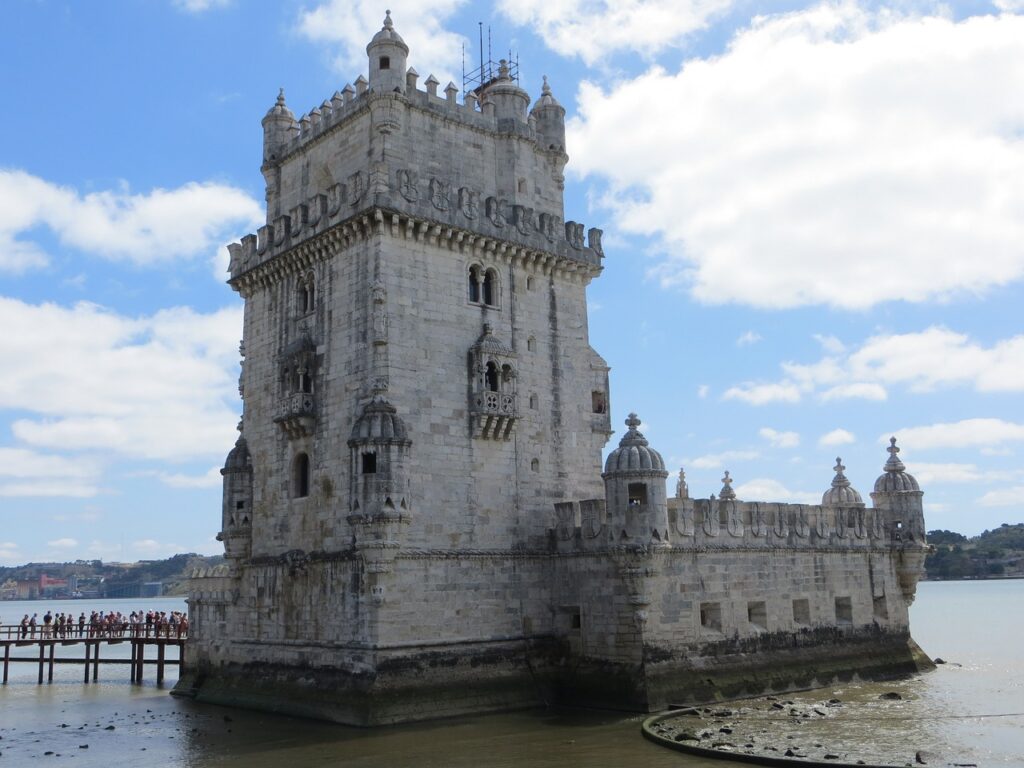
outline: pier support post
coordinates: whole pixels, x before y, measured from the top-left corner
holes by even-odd
[[[43,684],[45,653],[45,645],[41,640],[39,643],[39,657],[38,680],[39,685]]]
[[[137,667],[136,680],[140,685],[143,681],[144,666],[144,658],[145,646],[144,642],[140,642],[137,654]]]
[[[49,645],[49,654],[48,677],[48,683],[53,683],[54,669],[55,647],[56,643],[52,641]]]
[[[165,643],[158,643],[157,666],[157,684],[162,685],[164,680],[165,658]]]
[[[130,676],[130,681],[134,684],[137,680],[137,657],[138,641],[134,639],[131,642],[131,653]]]
[[[90,662],[91,650],[91,645],[89,641],[84,642],[85,648],[84,680],[85,685],[89,683]]]
[[[96,641],[94,649],[93,666],[93,673],[92,678],[93,682],[96,682],[98,678],[98,671],[100,651],[100,641]]]
[[[10,644],[8,643],[4,645],[4,654],[3,677],[3,684],[7,684],[9,675],[10,651]]]

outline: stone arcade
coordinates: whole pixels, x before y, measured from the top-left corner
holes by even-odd
[[[563,218],[564,112],[546,83],[533,107],[506,62],[462,99],[429,76],[422,91],[390,16],[368,46],[369,73],[296,121],[282,94],[263,120],[267,224],[230,247],[230,285],[245,299],[240,437],[225,462],[221,539],[229,564],[192,578],[188,669],[175,691],[212,701],[369,725],[561,702],[649,712],[676,703],[823,685],[837,677],[894,675],[929,664],[909,636],[908,612],[926,552],[920,489],[899,460],[894,440],[868,509],[845,477],[841,462],[820,507],[738,501],[727,476],[718,498],[691,499],[681,472],[674,498],[667,498],[665,464],[629,417],[628,430],[601,470],[601,453],[611,434],[607,363],[589,346],[585,289],[602,270],[601,232]]]

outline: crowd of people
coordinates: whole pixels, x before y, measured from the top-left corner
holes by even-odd
[[[38,613],[25,614],[18,626],[19,639],[54,638],[108,638],[161,637],[181,639],[187,635],[188,619],[184,612],[144,611],[138,610],[125,615],[118,611],[92,611],[89,617],[82,611],[76,619],[73,613],[61,612],[55,615],[48,610],[40,620]]]

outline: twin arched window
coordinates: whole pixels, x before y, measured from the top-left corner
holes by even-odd
[[[468,290],[470,303],[480,304],[491,307],[496,307],[498,303],[498,282],[496,269],[490,268],[484,269],[481,265],[474,264],[469,268],[468,277]]]

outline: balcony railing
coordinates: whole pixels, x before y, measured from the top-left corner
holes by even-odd
[[[279,401],[275,420],[291,438],[311,435],[315,421],[316,403],[313,393],[299,393],[287,395]]]

